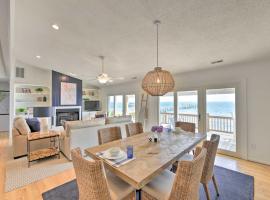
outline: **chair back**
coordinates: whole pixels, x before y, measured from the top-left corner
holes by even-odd
[[[202,175],[201,182],[202,183],[207,183],[212,179],[214,166],[215,159],[219,143],[220,137],[219,135],[213,134],[212,133],[210,141],[204,141],[202,147],[207,149],[207,153],[206,158]]]
[[[206,155],[206,149],[198,147],[197,146],[194,159],[191,161],[186,161],[184,160],[179,162],[178,165],[173,185],[170,195],[169,200],[181,199],[182,200],[198,200],[199,198],[199,193],[200,181],[204,164]]]
[[[184,130],[184,131],[189,132],[195,133],[196,125],[195,123],[185,122],[178,121],[176,122],[175,123],[175,127],[179,127]]]
[[[95,161],[91,161],[85,160],[82,156],[80,148],[76,148],[76,149],[71,150],[71,155],[74,168],[76,176],[76,179],[79,191],[79,200],[90,200],[111,199],[104,171],[104,169],[102,161],[97,160]]]
[[[99,129],[98,131],[98,135],[99,145],[110,142],[116,140],[122,139],[121,131],[120,127],[108,127],[110,128]]]
[[[130,123],[125,125],[126,129],[126,130],[127,137],[131,137],[130,136],[138,134],[143,133],[143,128],[142,123],[138,122],[134,123]]]

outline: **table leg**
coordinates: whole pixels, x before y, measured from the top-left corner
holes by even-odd
[[[141,189],[137,190],[136,191],[136,200],[141,200],[142,199],[141,194]]]

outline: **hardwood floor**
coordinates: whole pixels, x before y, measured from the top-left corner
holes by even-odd
[[[0,133],[0,188],[0,199],[9,200],[42,200],[42,193],[55,187],[71,180],[75,178],[75,174],[73,169],[65,171],[54,176],[49,177],[39,181],[20,188],[7,193],[3,193],[4,183],[4,164],[7,158],[6,148],[8,145],[8,139],[6,133]],[[260,164],[235,158],[222,155],[218,155],[216,159],[216,164],[220,166],[247,174],[255,177],[255,200],[270,200],[270,166]]]

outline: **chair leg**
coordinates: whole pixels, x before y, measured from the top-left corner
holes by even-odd
[[[217,195],[218,196],[219,196],[219,192],[218,187],[215,176],[213,174],[212,178],[214,185]]]
[[[208,185],[207,184],[203,184],[203,185],[207,199],[207,200],[211,200],[209,192]]]

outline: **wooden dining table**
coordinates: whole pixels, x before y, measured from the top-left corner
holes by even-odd
[[[158,175],[185,154],[189,152],[198,144],[202,141],[206,139],[206,134],[198,133],[193,134],[191,133],[183,133],[179,134],[173,133],[160,133],[160,141],[156,142],[150,142],[149,139],[152,133],[148,132],[147,132],[118,140],[93,147],[85,149],[85,153],[89,156],[94,159],[102,159],[97,154],[106,150],[113,147],[119,147],[126,152],[127,145],[132,145],[135,159],[119,167],[114,166],[109,162],[103,158],[105,167],[109,169],[113,173],[132,186],[137,190],[139,190],[152,180],[156,176]]]

